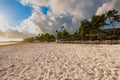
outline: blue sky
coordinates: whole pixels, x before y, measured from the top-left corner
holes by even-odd
[[[10,18],[9,23],[11,26],[20,25],[20,24],[23,20],[29,18],[27,17],[31,16],[32,12],[32,7],[28,6],[25,6],[20,3],[19,0],[0,0],[0,13],[4,14],[4,12],[6,16],[9,15],[9,20]],[[49,7],[45,6],[41,6],[40,10],[44,15],[48,15],[47,14],[50,9]]]
[[[29,6],[24,6],[17,0],[0,0],[0,13],[5,14],[5,16],[8,16],[10,20],[9,19],[9,24],[13,26],[15,25],[19,25],[22,21],[23,20],[29,17],[30,15],[31,17],[32,12],[32,8]]]
[[[47,15],[50,10],[50,7],[46,6],[41,6],[40,11],[45,15]]]

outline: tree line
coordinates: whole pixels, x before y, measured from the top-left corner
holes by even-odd
[[[119,23],[120,23],[120,16],[119,11],[118,11],[114,9],[112,10],[110,10],[105,13],[106,14],[96,15],[94,14],[89,20],[85,19],[81,20],[80,23],[79,29],[77,30],[72,34],[71,34],[66,30],[64,26],[60,27],[63,29],[60,31],[56,30],[56,34],[55,35],[47,33],[43,34],[39,34],[38,36],[26,38],[25,37],[24,41],[29,42],[39,41],[40,42],[51,42],[56,40],[61,41],[78,41],[76,40],[81,41],[90,41],[92,44],[92,41],[94,41],[98,40],[99,42],[105,40],[119,40],[120,38],[120,28],[116,28],[115,26]],[[109,29],[106,29],[106,26],[113,26]]]

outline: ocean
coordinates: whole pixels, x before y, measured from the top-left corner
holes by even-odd
[[[0,46],[5,45],[14,44],[19,43],[14,41],[12,42],[13,41],[9,42],[0,42]]]

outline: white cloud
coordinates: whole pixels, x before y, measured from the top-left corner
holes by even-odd
[[[96,13],[98,15],[105,13],[107,11],[114,9],[114,7],[116,0],[113,0],[113,1],[105,3],[101,6],[99,7]]]
[[[35,24],[34,28],[36,28],[36,26],[40,29],[40,33],[43,32],[47,32],[54,33],[55,31],[55,29],[59,29],[59,27],[60,27],[65,23],[67,24],[66,28],[70,31],[68,32],[73,32],[79,27],[79,23],[80,19],[87,18],[89,18],[92,14],[96,12],[97,7],[95,7],[96,4],[97,3],[99,2],[92,0],[87,1],[89,0],[68,0],[70,1],[64,0],[21,0],[21,3],[24,5],[32,5],[32,6],[34,9],[33,14],[34,14],[36,15],[32,15],[32,20],[30,19],[26,19],[30,22],[28,23],[33,22],[34,26]],[[51,9],[51,11],[47,16],[40,14],[39,7],[42,6],[49,6]],[[97,6],[100,6],[102,2],[101,0]],[[96,8],[95,10],[94,7]],[[37,11],[37,15],[36,13]]]
[[[8,30],[6,31],[2,31],[2,34],[6,35],[6,33],[10,34],[8,35],[6,36],[10,36],[11,35],[13,38],[13,35],[17,37],[19,36],[16,35],[20,35],[19,37],[23,37],[37,35],[39,33],[47,33],[45,32],[55,33],[56,29],[60,29],[62,25],[66,24],[65,27],[68,31],[72,33],[73,32],[79,27],[80,20],[85,18],[89,19],[94,13],[99,14],[103,13],[108,10],[112,9],[116,8],[114,9],[120,10],[120,5],[119,7],[120,1],[118,0],[85,0],[20,0],[20,1],[23,5],[27,5],[32,7],[33,8],[33,12],[31,16],[28,18],[22,21],[22,23],[18,26],[14,28],[9,26],[2,27],[1,31],[2,30]],[[51,10],[48,14],[49,15],[43,15],[40,11],[40,6],[49,6]]]

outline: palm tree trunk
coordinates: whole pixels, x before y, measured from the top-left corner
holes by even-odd
[[[90,31],[90,42],[92,45],[92,31]]]
[[[115,41],[115,28],[110,18],[109,19],[109,20],[112,26],[113,30],[113,41]]]
[[[100,44],[101,37],[101,33],[100,30],[98,36],[99,34],[99,42]]]
[[[84,40],[84,35],[82,33],[82,43]]]
[[[115,36],[116,38],[115,32],[115,28],[113,24],[112,23],[113,33],[113,39],[114,37],[113,41],[115,41]]]

